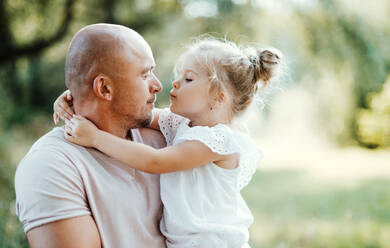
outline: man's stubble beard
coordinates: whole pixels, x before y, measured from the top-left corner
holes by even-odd
[[[134,112],[124,111],[123,112],[123,108],[119,108],[114,105],[112,109],[113,113],[114,113],[116,118],[119,122],[122,129],[128,131],[129,129],[140,128],[149,126],[153,119],[152,111],[148,112],[144,111],[138,117]]]
[[[145,118],[140,118],[135,120],[135,128],[139,128],[146,127],[150,125],[153,119],[153,117],[151,113],[147,113],[149,114],[144,114],[146,115]]]

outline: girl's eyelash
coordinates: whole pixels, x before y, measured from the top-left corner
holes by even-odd
[[[186,78],[185,81],[190,82],[192,81],[192,79]]]

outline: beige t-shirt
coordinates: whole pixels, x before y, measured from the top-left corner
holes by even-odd
[[[133,169],[106,155],[94,149],[86,148],[73,144],[65,140],[62,128],[55,128],[36,142],[18,166],[15,177],[16,205],[16,212],[24,226],[25,233],[35,227],[58,220],[85,215],[92,215],[97,225],[102,241],[103,247],[134,247],[138,248],[147,247],[165,247],[165,240],[159,229],[159,223],[162,212],[162,205],[160,197],[159,176],[146,173]],[[137,142],[143,142],[139,129],[132,130],[133,140]]]

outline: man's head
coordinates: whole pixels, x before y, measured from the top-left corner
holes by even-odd
[[[152,111],[156,93],[161,90],[161,84],[152,71],[155,65],[151,49],[144,39],[136,32],[124,26],[108,24],[94,24],[81,29],[74,37],[71,43],[66,60],[66,84],[73,96],[76,113],[84,116],[91,120],[100,128],[120,136],[131,128],[146,126],[152,120]]]

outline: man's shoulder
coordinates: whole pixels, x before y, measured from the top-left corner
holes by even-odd
[[[31,151],[38,150],[44,148],[52,147],[53,148],[58,148],[62,146],[66,146],[65,147],[70,143],[66,141],[66,140],[63,133],[63,129],[59,127],[55,127],[47,133],[40,137],[32,146],[30,150]]]
[[[80,181],[81,179],[78,159],[80,152],[80,148],[66,141],[62,133],[63,132],[61,128],[55,128],[41,137],[34,143],[30,150],[20,162],[16,170],[15,177],[15,189],[17,193],[19,192],[29,191],[33,188],[37,188],[41,190],[42,187],[51,187],[61,181]]]
[[[28,152],[22,161],[29,158],[33,154],[42,154],[53,153],[70,154],[79,151],[83,150],[83,147],[74,144],[66,140],[63,132],[63,129],[59,127],[56,127],[41,137],[33,144]]]
[[[20,171],[45,171],[50,169],[50,167],[59,166],[73,166],[72,159],[75,155],[81,151],[82,147],[73,144],[67,141],[64,136],[62,128],[55,128],[50,131],[37,140],[32,146],[28,152],[20,162],[16,172],[16,176],[22,172]]]
[[[14,178],[16,199],[16,212],[23,224],[26,231],[41,225],[51,222],[67,218],[90,214],[85,198],[84,183],[80,167],[81,163],[77,160],[81,150],[75,145],[68,143],[65,139],[60,128],[55,128],[35,142],[27,154],[18,165]]]

